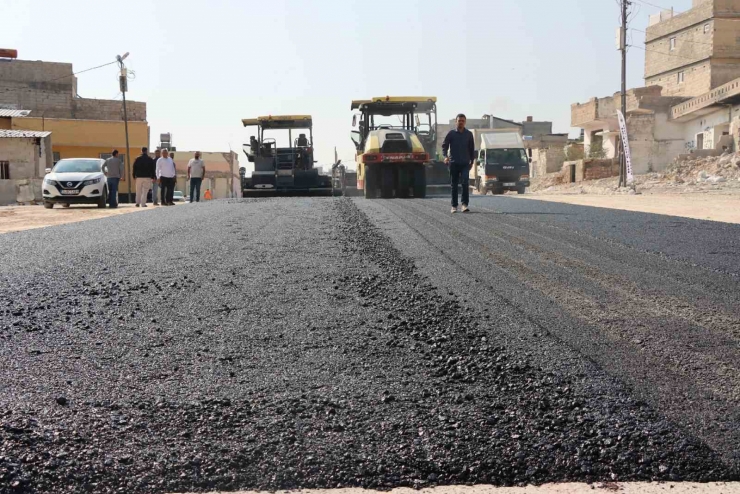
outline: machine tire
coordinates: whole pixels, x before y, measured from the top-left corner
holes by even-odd
[[[502,188],[496,188],[491,190],[493,196],[494,195],[503,195],[504,193],[504,189]]]
[[[418,199],[425,198],[426,196],[426,167],[423,165],[414,167],[413,176],[413,189],[414,197]]]
[[[106,207],[107,199],[107,189],[104,188],[103,193],[97,203],[97,207],[100,208],[104,208]]]
[[[367,199],[372,199],[376,198],[377,190],[377,171],[376,167],[372,167],[365,165],[365,173],[364,196]]]
[[[385,166],[381,168],[381,197],[385,199],[393,198],[394,194],[394,167],[390,166]]]
[[[397,197],[402,198],[408,198],[410,195],[410,189],[413,183],[413,170],[408,166],[401,166],[398,170],[398,182]]]
[[[521,186],[517,187],[517,194],[525,194],[525,188],[524,186]]]
[[[44,201],[43,206],[44,204],[44,208],[48,209],[52,209],[54,207],[54,203],[49,201]]]

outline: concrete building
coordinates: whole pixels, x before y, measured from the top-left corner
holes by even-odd
[[[52,167],[51,142],[51,132],[23,131],[0,129],[0,205],[14,204],[18,202],[27,203],[41,200],[42,181],[45,174],[45,169]]]
[[[740,46],[740,0],[694,0],[692,9],[678,14],[666,10],[651,17],[646,36],[645,71],[645,87],[632,89],[627,94],[627,123],[634,173],[642,173],[661,170],[675,158],[684,153],[718,154],[727,149],[738,149],[738,129],[740,122]],[[620,138],[615,111],[621,107],[621,94],[609,97],[593,98],[587,102],[574,104],[571,108],[571,124],[584,130],[584,150],[587,157],[611,159],[616,157]]]
[[[736,42],[740,35],[740,0],[693,0],[692,9],[675,15],[672,11],[665,11],[651,17],[645,40],[645,86],[662,86],[662,96],[696,97],[736,79],[740,73],[740,45]]]
[[[682,125],[670,119],[672,106],[685,100],[685,98],[661,96],[662,88],[658,86],[652,86],[628,90],[626,103],[627,113],[626,118],[634,173],[640,174],[663,169],[677,156],[685,151],[684,130]],[[571,106],[571,126],[584,129],[584,156],[596,159],[616,159],[620,138],[616,110],[621,107],[621,94],[617,93],[612,97],[594,98],[583,104],[576,103]]]
[[[43,132],[51,131],[54,135],[51,154],[53,162],[66,158],[84,157],[107,158],[113,149],[118,149],[125,161],[126,145],[122,101],[82,98],[78,93],[77,79],[73,74],[72,64],[51,62],[10,59],[0,59],[0,109],[5,109],[5,116],[0,113],[0,129],[27,130]],[[149,128],[146,118],[146,103],[127,100],[127,111],[130,149],[133,156],[138,155],[141,147],[149,145]],[[120,193],[127,193],[131,179],[123,176]]]
[[[122,101],[83,98],[78,95],[77,77],[73,75],[72,63],[63,63],[9,59],[0,59],[0,108],[32,111],[38,117],[45,118],[96,120],[123,120]],[[129,121],[146,121],[146,103],[127,100],[127,112]]]
[[[201,152],[201,158],[205,163],[206,175],[201,188],[201,200],[206,189],[210,189],[214,198],[220,198],[241,197],[241,182],[239,174],[239,164],[237,152]],[[187,164],[194,156],[195,152],[178,150],[174,152],[177,171],[176,190],[182,191],[185,196],[189,196],[189,183],[187,179]]]

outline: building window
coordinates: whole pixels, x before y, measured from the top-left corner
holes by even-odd
[[[708,23],[704,25],[704,34],[708,34],[710,31],[710,24]]]
[[[671,37],[673,38],[670,38],[669,50],[672,51],[674,51],[676,47],[676,37]]]
[[[7,161],[0,161],[0,180],[8,180],[10,179],[9,166],[9,162]]]
[[[53,152],[53,163],[55,164],[61,159],[60,156],[60,152]]]
[[[680,84],[684,83],[685,79],[685,72],[681,71],[682,72],[678,72],[677,76],[677,80],[679,84]]]

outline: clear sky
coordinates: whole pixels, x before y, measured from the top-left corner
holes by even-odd
[[[440,123],[460,112],[476,118],[487,113],[519,121],[531,114],[537,120],[553,120],[555,132],[570,132],[570,105],[620,90],[620,59],[614,39],[619,22],[618,0],[172,0],[53,0],[0,0],[3,23],[0,47],[17,49],[21,59],[72,62],[76,72],[114,59],[116,54],[131,52],[126,62],[137,77],[129,83],[128,99],[146,102],[153,146],[162,132],[172,132],[174,144],[181,150],[227,151],[230,147],[239,153],[242,165],[247,163],[240,149],[250,134],[241,125],[242,118],[268,114],[313,114],[315,145],[320,166],[332,163],[335,145],[343,162],[353,162],[354,148],[349,136],[351,128],[350,100],[385,95],[437,96]],[[83,97],[119,99],[116,65],[79,75],[78,92]],[[690,8],[692,0],[635,0],[633,27],[644,31],[649,15],[659,10],[643,2],[681,11]],[[629,53],[628,87],[642,86],[644,51],[632,47]],[[632,45],[643,46],[644,33],[632,31],[629,38]]]

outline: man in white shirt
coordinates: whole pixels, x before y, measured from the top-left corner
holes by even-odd
[[[201,158],[201,154],[199,151],[195,153],[195,158],[189,161],[188,166],[187,174],[190,181],[190,203],[199,202],[200,198],[201,185],[206,171],[204,162]]]
[[[161,190],[161,197],[162,205],[166,206],[170,206],[174,205],[173,197],[176,174],[175,166],[173,161],[169,156],[168,150],[164,149],[162,151],[162,157],[157,160],[156,167],[156,174]]]

